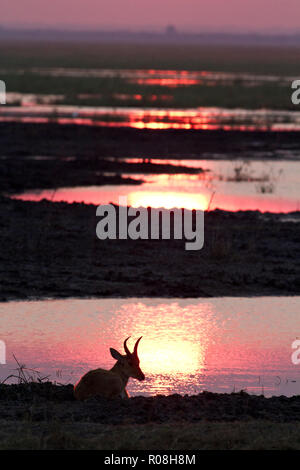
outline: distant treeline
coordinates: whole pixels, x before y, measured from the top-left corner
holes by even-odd
[[[134,32],[125,30],[107,31],[85,30],[77,31],[57,29],[8,29],[0,26],[0,40],[35,40],[39,41],[43,40],[48,41],[111,42],[145,43],[188,44],[212,44],[245,45],[260,45],[264,46],[268,45],[281,46],[300,46],[300,33],[292,34],[276,34],[249,33],[245,34],[239,33],[232,34],[228,33],[194,33],[180,32],[173,28],[168,28],[163,32]]]

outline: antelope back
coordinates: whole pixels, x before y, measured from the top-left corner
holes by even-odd
[[[102,369],[97,369],[88,372],[83,376],[75,386],[74,391],[75,398],[79,400],[84,400],[91,397],[96,396],[102,396],[108,398],[113,398],[121,395],[124,388],[124,385],[122,381],[120,376],[110,371]]]

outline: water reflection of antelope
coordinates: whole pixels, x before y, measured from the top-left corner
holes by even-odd
[[[121,355],[116,349],[110,348],[110,352],[113,358],[117,360],[114,366],[110,370],[98,369],[87,372],[74,387],[74,394],[76,399],[83,400],[96,396],[100,396],[108,398],[114,398],[119,397],[124,398],[128,398],[128,394],[126,388],[128,381],[130,377],[143,381],[145,377],[139,366],[139,360],[137,352],[138,344],[142,337],[137,340],[134,347],[134,351],[131,353],[126,344],[129,337],[124,341],[124,348],[126,355]]]

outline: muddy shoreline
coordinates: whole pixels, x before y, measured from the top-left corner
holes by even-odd
[[[23,157],[35,155],[39,155],[63,157],[74,156],[78,158],[116,157],[179,158],[206,158],[219,159],[238,158],[262,158],[262,153],[264,158],[281,158],[277,151],[300,150],[300,132],[295,131],[287,132],[248,131],[198,130],[157,130],[126,128],[115,128],[78,125],[61,125],[56,123],[38,124],[24,123],[0,122],[0,156],[14,156]]]
[[[96,235],[96,226],[99,220],[96,216],[96,206],[77,203],[53,203],[49,201],[33,202],[17,200],[2,197],[0,201],[1,231],[0,258],[1,262],[0,287],[0,299],[4,301],[16,299],[84,297],[183,297],[240,296],[265,295],[300,295],[300,264],[299,224],[288,220],[282,223],[280,214],[263,214],[251,211],[241,212],[228,212],[217,210],[205,214],[205,246],[199,251],[185,251],[185,240],[99,240]]]
[[[32,449],[39,450],[79,450],[90,449],[111,451],[126,450],[126,456],[133,450],[208,450],[264,449],[299,450],[300,410],[300,396],[288,398],[283,396],[269,398],[244,393],[218,394],[204,391],[195,396],[183,396],[177,395],[145,397],[139,396],[125,400],[109,400],[98,397],[82,402],[74,401],[72,385],[55,385],[48,382],[44,383],[25,383],[17,385],[0,384],[0,450]]]
[[[262,395],[250,395],[243,391],[229,394],[221,394],[204,391],[197,395],[189,396],[183,396],[176,394],[167,396],[161,395],[150,397],[137,396],[126,400],[117,399],[111,400],[98,397],[81,402],[74,400],[72,385],[55,385],[50,382],[40,383],[28,383],[13,385],[0,384],[0,418],[21,420],[27,415],[35,422],[57,420],[64,422],[70,421],[77,422],[81,421],[116,425],[125,424],[145,424],[151,422],[159,423],[174,422],[195,422],[203,420],[214,421],[248,421],[252,419],[263,419],[274,422],[291,422],[300,420],[300,396],[288,397],[283,396],[267,398]]]

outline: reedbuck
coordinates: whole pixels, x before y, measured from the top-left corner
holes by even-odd
[[[110,370],[98,369],[87,372],[74,387],[74,394],[76,399],[83,400],[96,396],[100,396],[108,398],[116,398],[114,397],[128,398],[128,394],[126,390],[127,383],[130,377],[143,381],[145,377],[139,366],[139,360],[137,352],[138,344],[142,337],[137,340],[135,344],[133,353],[130,352],[127,346],[127,340],[131,337],[128,337],[124,342],[124,349],[126,354],[122,355],[114,349],[110,347],[110,352],[113,358],[117,360],[114,366]]]

